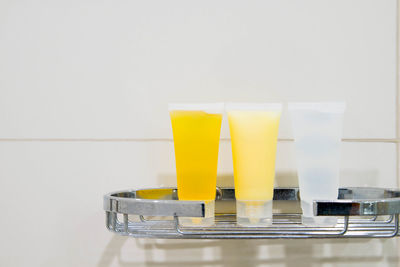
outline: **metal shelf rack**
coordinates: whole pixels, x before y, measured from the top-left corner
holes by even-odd
[[[338,200],[333,201],[319,200],[314,201],[314,216],[338,216],[338,222],[336,226],[326,227],[319,225],[301,225],[301,210],[293,211],[293,207],[299,207],[300,200],[298,188],[274,188],[274,206],[273,225],[266,227],[243,227],[236,224],[235,203],[234,188],[217,188],[216,202],[215,225],[208,227],[184,227],[179,224],[179,217],[204,217],[205,209],[205,203],[201,201],[180,201],[177,197],[177,190],[173,188],[160,188],[113,192],[104,196],[104,209],[106,213],[106,228],[115,233],[140,238],[207,239],[260,239],[293,238],[388,238],[397,236],[399,232],[400,190],[366,187],[340,188]],[[285,212],[285,207],[290,209]]]

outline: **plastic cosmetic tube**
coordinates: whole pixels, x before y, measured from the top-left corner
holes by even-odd
[[[301,204],[303,212],[303,224],[335,225],[337,221],[337,217],[314,216],[313,209],[313,200],[330,200],[337,199],[338,195],[340,162],[341,154],[341,145],[343,116],[345,109],[345,102],[331,102],[329,103],[289,103],[288,107],[290,112],[294,134],[295,144],[295,151],[300,192]]]
[[[237,223],[241,225],[250,226],[260,226],[267,225],[272,223],[272,207],[277,141],[280,117],[282,108],[282,104],[259,104],[231,103],[226,105],[226,109],[228,116],[232,147],[236,203],[237,217]]]
[[[171,120],[173,133],[176,165],[178,192],[178,196],[179,200],[188,200],[205,201],[206,205],[206,214],[205,218],[183,217],[179,218],[181,224],[185,226],[206,226],[214,224],[215,197],[216,195],[216,183],[218,156],[221,124],[223,115],[224,104],[220,103],[210,104],[169,104],[169,109]]]

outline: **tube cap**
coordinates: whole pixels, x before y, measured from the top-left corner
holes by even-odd
[[[214,225],[215,204],[215,203],[214,199],[213,201],[209,201],[205,202],[205,217],[179,217],[179,224],[185,227],[199,227],[210,226]]]
[[[237,220],[237,224],[245,226],[251,226],[256,227],[270,225],[272,224],[272,212],[273,202],[272,200],[264,201],[250,201],[236,200]]]
[[[331,216],[314,216],[313,211],[313,202],[311,201],[301,201],[301,207],[303,212],[302,219],[302,224],[306,225],[321,226],[335,226],[337,223],[337,217]]]

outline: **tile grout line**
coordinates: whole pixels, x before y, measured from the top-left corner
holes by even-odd
[[[395,123],[396,129],[396,138],[399,139],[400,137],[400,0],[396,0],[396,52],[395,50],[396,55],[396,90],[395,101],[396,115],[395,113],[396,119]],[[396,170],[397,180],[397,189],[400,184],[400,145],[398,142],[396,145],[396,159],[397,166]],[[400,252],[400,240],[397,238],[397,251]]]
[[[395,98],[396,104],[395,102],[396,114],[396,119],[395,123],[396,129],[396,139],[400,139],[400,0],[397,0],[396,3],[396,59],[396,94]],[[396,152],[397,151],[396,155],[397,159],[397,166],[396,170],[397,178],[397,186],[399,186],[400,184],[400,144],[398,143],[396,144],[397,148]]]
[[[173,142],[173,138],[0,138],[0,142]],[[387,138],[343,138],[342,141],[345,142],[353,142],[376,143],[393,143],[400,144],[400,138],[391,138],[393,139]],[[278,141],[283,142],[292,142],[295,140],[291,138],[278,138]],[[221,138],[220,140],[224,142],[232,140],[229,138]]]

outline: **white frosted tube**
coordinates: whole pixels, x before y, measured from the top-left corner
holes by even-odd
[[[345,103],[341,102],[331,102],[329,103],[289,103],[289,109],[291,116],[294,134],[295,144],[295,149],[301,201],[301,205],[303,212],[303,224],[320,224],[329,225],[336,224],[337,217],[316,217],[313,213],[313,200],[330,200],[337,199],[338,195],[340,162],[341,154],[341,145],[343,116],[345,109]]]

